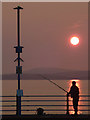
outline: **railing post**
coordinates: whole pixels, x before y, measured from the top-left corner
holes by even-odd
[[[66,114],[70,115],[69,114],[69,94],[67,92],[67,110]]]
[[[21,96],[17,96],[16,94],[16,115],[20,116],[21,114]]]

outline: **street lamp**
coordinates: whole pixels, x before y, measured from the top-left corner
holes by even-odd
[[[17,52],[18,56],[14,61],[14,62],[18,61],[18,66],[16,66],[16,74],[18,74],[18,88],[16,98],[17,96],[17,109],[16,107],[17,111],[16,109],[16,115],[21,115],[21,97],[23,94],[23,90],[20,90],[20,74],[22,74],[22,66],[20,65],[20,61],[22,61],[23,63],[23,61],[20,57],[20,53],[22,53],[22,50],[23,46],[20,46],[20,10],[23,9],[22,7],[18,6],[16,8],[12,8],[17,10],[17,27],[18,41],[18,45],[14,47],[16,50],[16,54]]]

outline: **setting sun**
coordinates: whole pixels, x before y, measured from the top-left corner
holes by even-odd
[[[75,46],[76,45],[80,44],[79,43],[79,38],[77,37],[73,37],[70,39],[70,43]]]

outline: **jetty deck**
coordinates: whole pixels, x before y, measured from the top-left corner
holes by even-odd
[[[1,120],[90,120],[90,114],[88,115],[80,114],[82,115],[72,115],[58,114],[48,114],[46,115],[23,115],[19,116],[13,115],[3,115]]]

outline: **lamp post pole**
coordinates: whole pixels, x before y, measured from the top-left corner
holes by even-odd
[[[17,10],[17,32],[18,38],[17,36],[18,40],[18,45],[13,48],[16,48],[16,52],[18,55],[18,56],[14,61],[14,62],[18,61],[18,66],[16,66],[16,74],[18,74],[18,85],[17,96],[16,94],[17,100],[16,98],[17,104],[16,102],[17,106],[16,111],[16,115],[21,115],[21,96],[23,95],[23,91],[21,90],[20,89],[20,74],[22,74],[22,66],[20,66],[20,61],[22,61],[23,63],[23,61],[20,57],[20,53],[22,53],[22,50],[23,46],[20,46],[20,10],[23,9],[22,7],[18,6],[15,8],[13,8]]]

